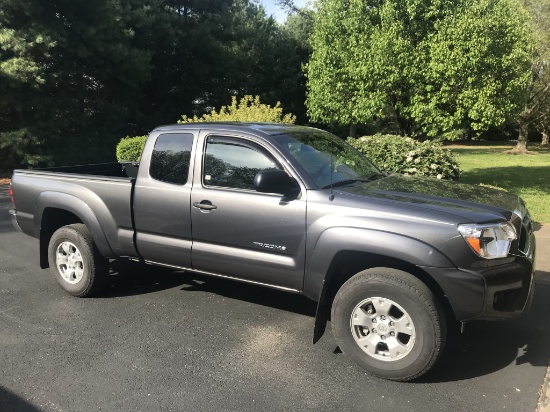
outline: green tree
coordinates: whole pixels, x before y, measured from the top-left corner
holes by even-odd
[[[354,136],[356,123],[368,123],[378,119],[392,119],[401,133],[410,133],[413,126],[407,118],[410,95],[414,92],[412,81],[418,79],[416,63],[417,46],[433,28],[433,23],[449,6],[449,2],[441,1],[393,0],[381,2],[373,0],[350,0],[346,1],[324,0],[319,3],[311,39],[313,51],[311,59],[307,65],[308,91],[306,103],[309,114],[313,121],[350,125],[350,135]]]
[[[525,89],[525,97],[523,109],[518,119],[519,131],[517,145],[512,152],[519,153],[527,153],[529,133],[532,127],[542,133],[543,139],[543,145],[548,145],[548,136],[550,132],[550,0],[525,0],[524,5],[530,16],[530,26],[533,37],[534,44],[530,74],[528,83]]]
[[[516,0],[468,0],[457,3],[456,8],[436,23],[434,32],[429,35],[421,45],[418,64],[421,84],[412,99],[411,114],[427,134],[432,136],[451,132],[459,128],[483,131],[492,126],[499,127],[509,120],[515,118],[520,111],[528,76],[531,46],[526,14]]]
[[[171,122],[181,114],[200,115],[227,102],[234,95],[260,95],[273,107],[281,100],[288,107],[300,111],[303,120],[304,85],[301,65],[307,58],[284,28],[265,15],[265,11],[252,0],[62,0],[0,0],[0,170],[45,164],[107,161],[113,157],[113,147],[122,135],[144,135],[156,125]]]
[[[247,94],[237,103],[237,98],[233,95],[231,105],[227,106],[222,106],[218,112],[214,107],[209,114],[202,115],[201,117],[195,116],[190,118],[185,115],[177,123],[204,122],[229,121],[250,122],[264,122],[291,123],[295,123],[295,117],[291,114],[283,115],[283,110],[279,102],[273,107],[261,103],[259,96],[254,97]]]
[[[101,0],[94,2],[79,0],[58,0],[45,2],[34,0],[0,0],[0,74],[1,82],[0,117],[0,169],[7,169],[20,164],[33,165],[71,156],[77,161],[99,148],[109,140],[108,132],[114,143],[119,125],[127,122],[139,99],[140,86],[147,82],[150,54],[138,45],[145,41],[140,33],[147,30],[147,9],[138,1]]]
[[[308,120],[305,104],[306,94],[306,78],[302,68],[309,60],[311,56],[312,50],[310,43],[311,34],[313,30],[314,14],[313,10],[307,8],[297,9],[295,8],[287,18],[281,29],[284,41],[278,44],[282,51],[282,55],[286,57],[281,60],[283,68],[281,71],[280,83],[275,89],[277,92],[276,100],[284,101],[286,109],[296,115],[298,123],[306,123]]]
[[[454,1],[402,0],[374,1],[346,0],[323,0],[319,4],[312,37],[313,55],[306,68],[308,83],[307,108],[312,120],[326,123],[349,124],[353,136],[355,123],[383,122],[394,126],[400,134],[418,134],[439,135],[465,125],[480,131],[491,125],[498,125],[517,112],[526,78],[525,71],[529,48],[528,31],[525,26],[525,16],[515,0],[464,0]]]

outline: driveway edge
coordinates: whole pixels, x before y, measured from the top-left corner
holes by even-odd
[[[550,365],[547,369],[540,393],[539,400],[536,411],[534,412],[550,412]]]

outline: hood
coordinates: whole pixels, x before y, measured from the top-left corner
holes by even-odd
[[[481,186],[464,184],[448,181],[437,180],[432,178],[409,176],[395,174],[390,176],[366,183],[358,184],[352,186],[335,188],[334,192],[349,196],[367,197],[371,199],[405,204],[409,207],[416,207],[454,215],[475,222],[479,222],[504,219],[510,220],[513,212],[521,207],[519,197],[506,191]]]

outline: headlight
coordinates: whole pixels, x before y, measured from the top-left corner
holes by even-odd
[[[478,225],[479,224],[464,224],[458,226],[458,230],[474,252],[481,257],[488,259],[507,257],[512,241],[518,238],[515,229],[511,224],[507,223]]]

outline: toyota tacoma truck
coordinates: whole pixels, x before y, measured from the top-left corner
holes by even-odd
[[[318,303],[312,341],[318,341],[330,319],[334,336],[341,350],[367,372],[386,379],[406,381],[421,376],[435,364],[444,346],[448,325],[475,320],[499,320],[517,317],[528,309],[533,295],[535,243],[529,212],[519,196],[499,190],[425,178],[384,173],[354,149],[329,132],[303,126],[262,123],[199,123],[158,127],[150,133],[139,164],[129,162],[14,171],[10,191],[13,200],[12,221],[17,229],[39,240],[40,268],[49,268],[60,286],[71,295],[83,297],[99,292],[108,280],[109,260],[122,258],[270,287],[304,295]]]

